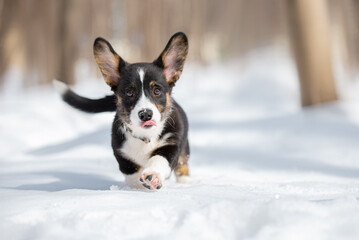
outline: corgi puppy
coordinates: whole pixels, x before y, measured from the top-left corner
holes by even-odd
[[[178,103],[171,96],[172,90],[181,75],[188,51],[188,40],[184,33],[179,32],[173,35],[159,57],[150,63],[128,63],[117,54],[108,41],[102,38],[97,38],[93,45],[94,56],[105,81],[111,88],[113,95],[98,99],[89,99],[78,95],[69,88],[65,83],[56,80],[55,84],[60,91],[64,101],[70,105],[80,110],[91,113],[96,113],[110,111],[117,111],[112,126],[112,146],[114,155],[119,165],[120,171],[124,174],[127,184],[132,187],[153,190],[161,189],[165,179],[169,178],[173,169],[178,182],[190,182],[188,162],[190,152],[188,140],[188,121],[185,113]]]

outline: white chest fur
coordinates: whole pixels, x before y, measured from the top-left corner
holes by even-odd
[[[138,138],[134,138],[130,133],[126,132],[126,136],[127,138],[120,149],[118,149],[123,155],[123,156],[128,158],[130,160],[143,167],[147,167],[148,161],[148,160],[155,149],[159,148],[165,145],[166,145],[167,141],[166,141],[170,135],[169,133],[164,136],[160,139],[151,139],[150,143],[146,143]]]

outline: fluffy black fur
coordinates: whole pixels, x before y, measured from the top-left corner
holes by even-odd
[[[73,107],[79,110],[89,113],[93,113],[110,112],[116,111],[116,100],[115,95],[106,96],[106,97],[99,99],[91,99],[80,96],[73,92],[73,91],[69,89],[62,95],[62,99],[67,103]]]

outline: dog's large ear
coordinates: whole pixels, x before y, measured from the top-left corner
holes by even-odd
[[[95,59],[98,65],[106,83],[110,86],[113,91],[115,91],[118,85],[119,80],[121,75],[120,73],[122,68],[126,65],[126,62],[116,53],[112,47],[109,42],[102,38],[97,38],[94,43],[93,49],[94,53]]]
[[[165,48],[161,54],[153,63],[161,68],[162,68],[167,82],[169,83],[170,87],[173,87],[181,75],[188,51],[188,41],[186,36],[183,32],[178,32],[171,37]]]

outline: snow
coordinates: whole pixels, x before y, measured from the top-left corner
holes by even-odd
[[[174,96],[187,112],[190,120],[190,136],[191,148],[190,169],[194,180],[192,184],[176,184],[173,176],[161,191],[154,192],[133,190],[124,185],[124,178],[119,171],[110,146],[110,128],[114,113],[92,115],[79,112],[64,104],[52,87],[38,87],[19,94],[3,94],[0,104],[0,239],[143,239],[147,238],[172,239],[359,239],[359,233],[359,113],[358,102],[354,99],[304,109],[300,108],[297,80],[293,64],[284,53],[260,50],[249,57],[246,63],[236,62],[200,68],[194,64],[189,64],[174,90]],[[74,88],[83,95],[98,97],[110,92],[102,81],[82,81]]]

